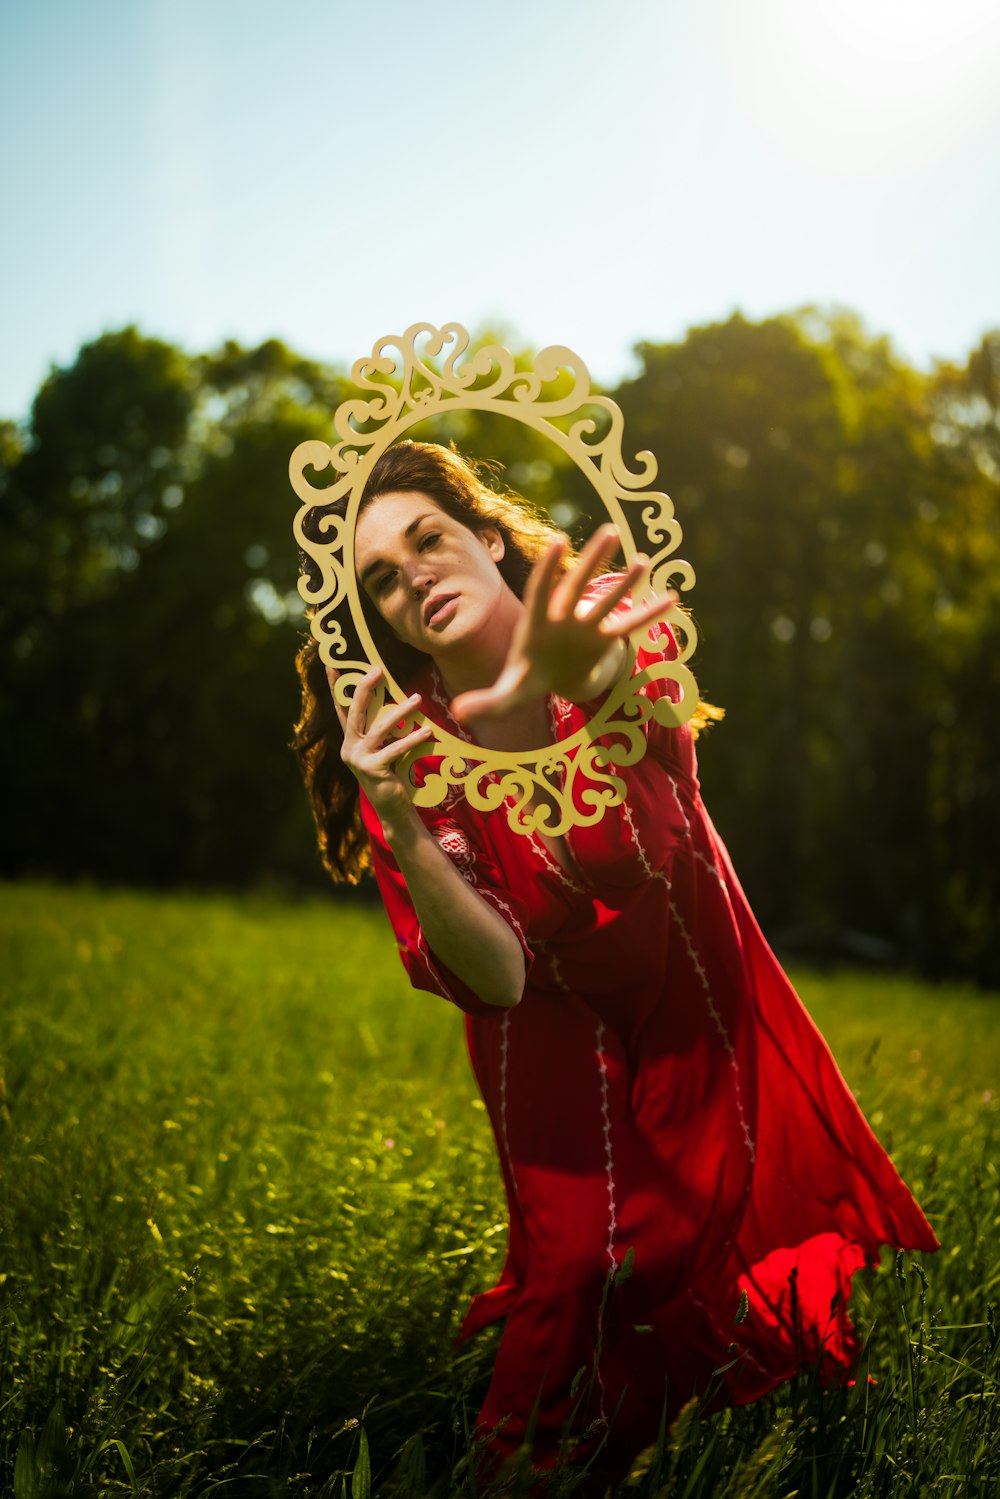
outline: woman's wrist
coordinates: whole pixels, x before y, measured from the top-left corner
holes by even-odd
[[[572,702],[579,703],[588,702],[608,691],[621,674],[627,658],[628,648],[624,638],[620,637],[611,641],[608,648],[587,676],[571,690],[562,695]]]
[[[384,808],[376,808],[382,826],[386,841],[394,853],[404,852],[415,845],[423,837],[428,836],[424,825],[408,796],[404,792],[401,799]]]

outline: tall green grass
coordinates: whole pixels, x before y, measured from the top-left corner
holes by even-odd
[[[382,913],[353,905],[153,896],[11,885],[2,890],[3,1189],[0,1204],[0,1492],[22,1499],[61,1494],[396,1496],[475,1491],[466,1437],[489,1379],[494,1335],[454,1351],[451,1340],[468,1297],[492,1283],[503,1259],[505,1215],[490,1129],[465,1058],[460,1017],[441,1001],[409,990]],[[808,1373],[757,1405],[702,1419],[692,1408],[637,1465],[625,1488],[636,1495],[994,1495],[1000,1491],[998,1375],[1000,1009],[995,997],[893,977],[799,975],[801,991],[881,1137],[932,1219],[945,1248],[937,1256],[893,1259],[856,1287],[855,1315],[867,1338],[863,1377],[849,1390],[819,1392]],[[566,1473],[554,1485],[569,1493],[578,1478]]]

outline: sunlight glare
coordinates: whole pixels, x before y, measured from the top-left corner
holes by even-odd
[[[754,5],[726,0],[724,35],[728,61],[738,93],[754,125],[793,158],[834,173],[866,176],[904,170],[944,155],[1000,111],[1000,93],[994,84],[1000,51],[1000,7],[992,0],[951,0],[946,7],[933,0],[764,0]]]

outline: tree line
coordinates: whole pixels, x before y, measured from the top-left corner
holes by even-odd
[[[807,309],[754,323],[738,315],[669,344],[638,345],[639,372],[609,392],[625,412],[626,456],[650,448],[685,532],[682,551],[698,573],[692,602],[702,639],[694,665],[703,692],[728,715],[700,744],[705,796],[767,933],[788,950],[904,962],[923,971],[1000,983],[997,852],[1000,842],[1000,331],[988,334],[965,362],[916,371],[849,313]],[[9,649],[0,718],[3,763],[0,851],[3,872],[155,885],[269,885],[301,891],[322,882],[306,802],[288,744],[298,702],[292,662],[303,629],[286,462],[299,441],[331,437],[331,413],[351,389],[344,371],[302,358],[278,341],[193,355],[131,328],[103,335],[42,383],[26,424],[0,423],[0,607]],[[509,486],[541,503],[579,539],[604,517],[579,471],[517,423],[464,413],[450,432],[468,454],[500,460]]]

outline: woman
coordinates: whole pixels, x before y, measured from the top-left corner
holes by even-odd
[[[533,1419],[533,1461],[543,1468],[602,1439],[604,1470],[615,1476],[693,1394],[736,1403],[754,1399],[813,1361],[827,1380],[848,1377],[859,1351],[847,1312],[851,1275],[887,1245],[933,1250],[938,1241],[864,1120],[823,1042],[763,939],[700,798],[691,725],[667,730],[649,718],[647,755],[624,773],[628,796],[598,823],[560,838],[512,832],[503,809],[484,817],[458,793],[436,809],[415,809],[394,767],[431,732],[399,726],[413,709],[488,748],[523,749],[572,735],[625,667],[627,634],[653,625],[638,666],[677,652],[672,635],[657,624],[672,600],[630,605],[644,568],[592,578],[615,550],[614,528],[602,528],[574,563],[561,536],[514,502],[492,493],[455,452],[409,441],[387,451],[375,466],[362,498],[353,546],[364,605],[387,665],[411,693],[405,705],[371,711],[378,671],[368,674],[347,709],[337,708],[314,641],[300,653],[305,708],[296,734],[326,862],[336,878],[356,878],[365,841],[410,980],[464,1009],[471,1058],[496,1134],[511,1215],[508,1255],[499,1284],[472,1302],[461,1335],[507,1318],[479,1428],[494,1461],[518,1452]]]

